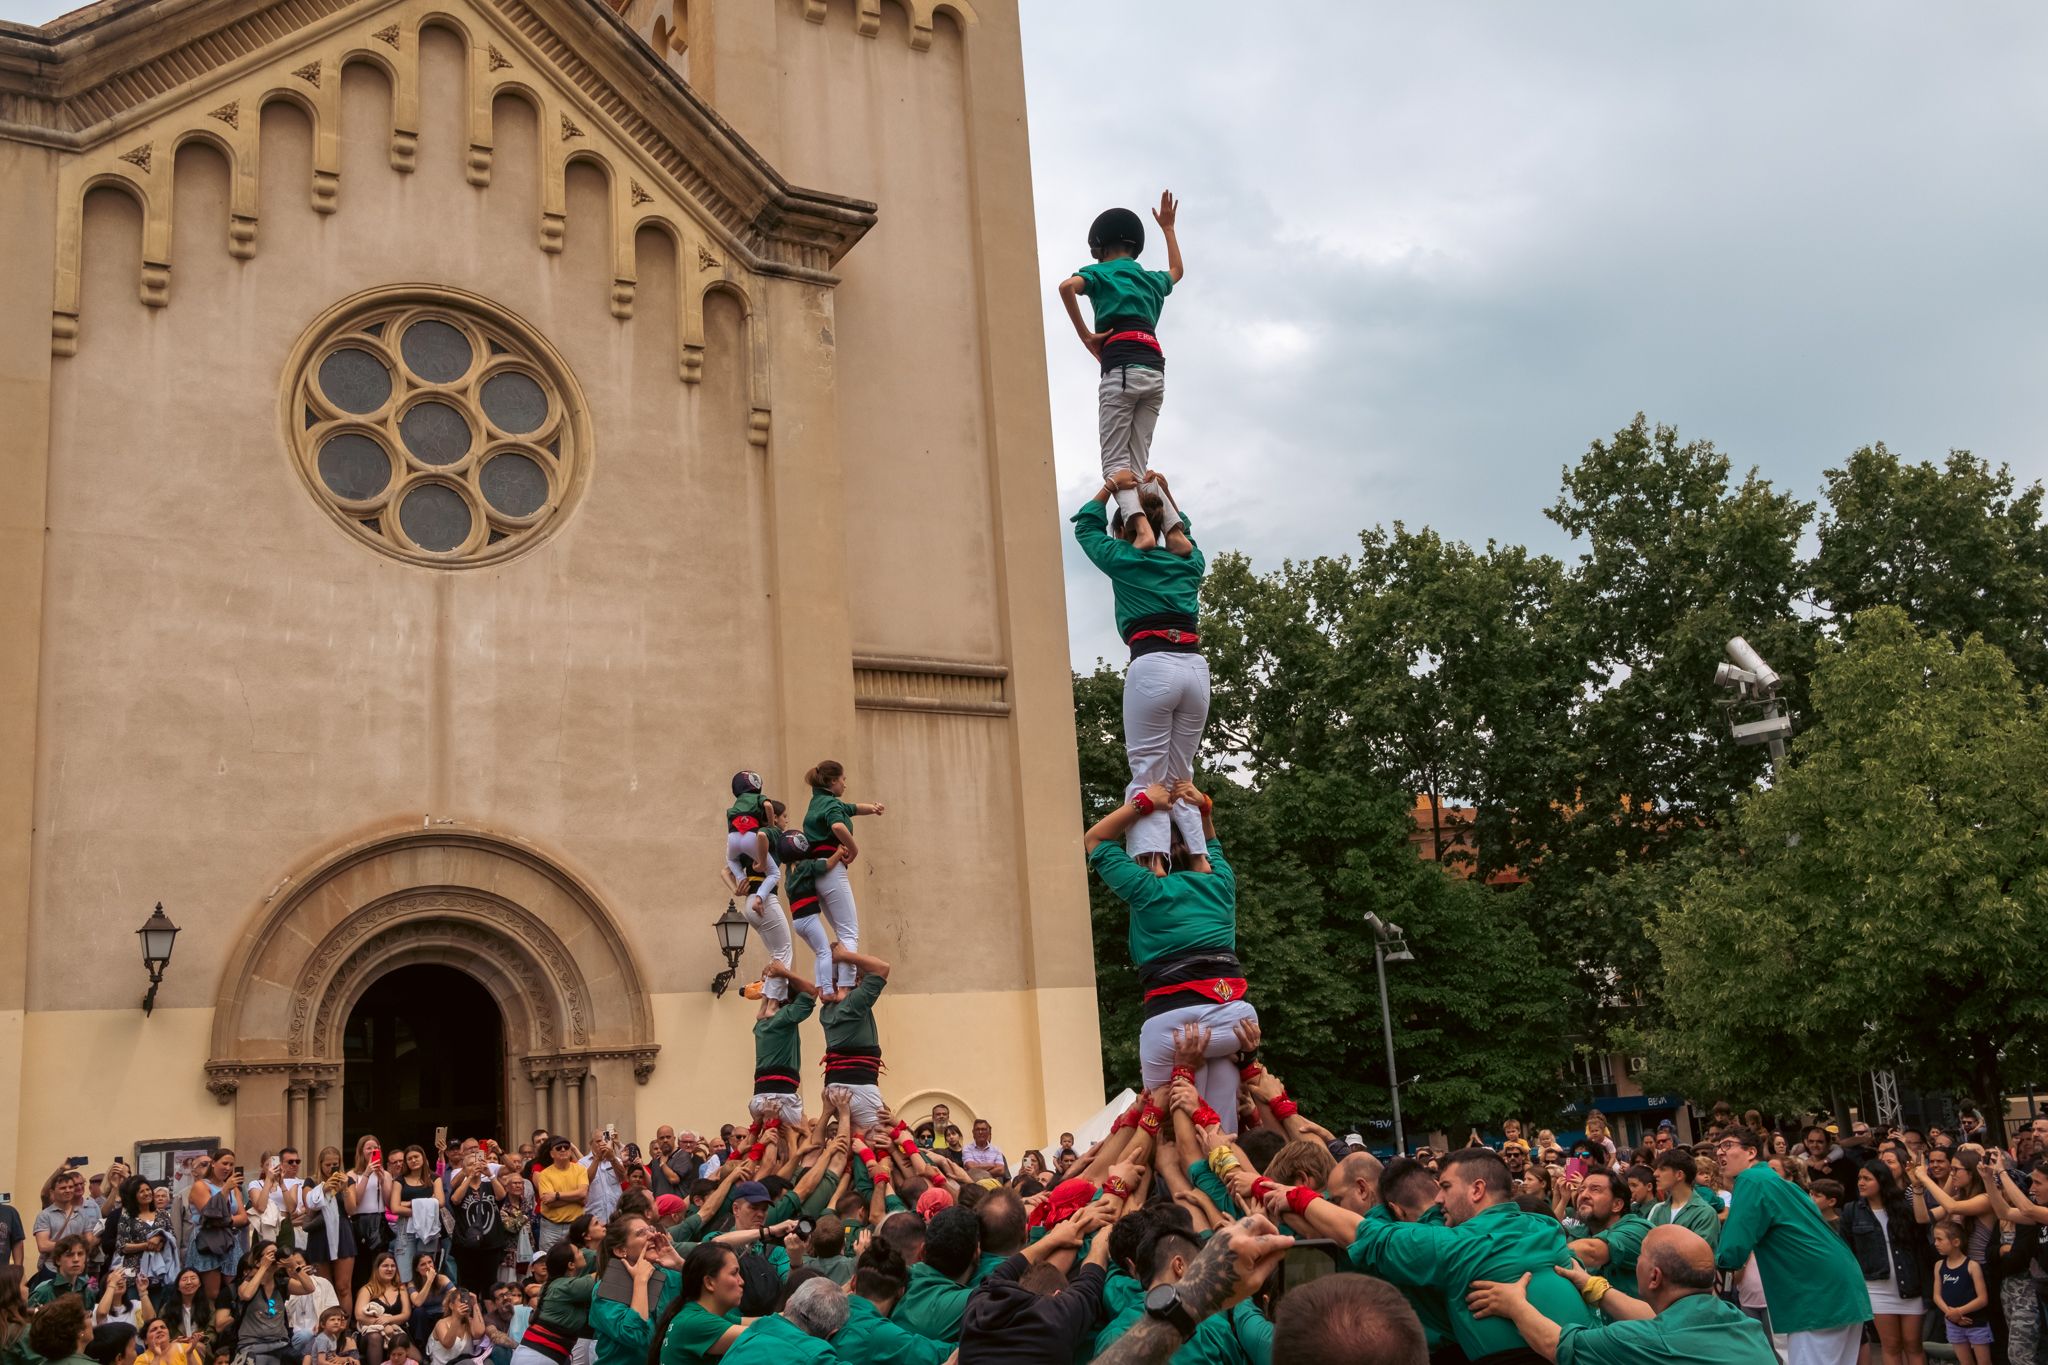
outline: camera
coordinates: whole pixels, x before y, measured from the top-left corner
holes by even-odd
[[[814,1230],[814,1221],[808,1218],[800,1218],[797,1222],[797,1234],[808,1241]]]

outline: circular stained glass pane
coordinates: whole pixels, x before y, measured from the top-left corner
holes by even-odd
[[[547,474],[535,460],[523,454],[508,453],[495,456],[483,465],[480,475],[480,483],[484,496],[493,508],[503,515],[522,518],[531,515],[545,505],[549,489]]]
[[[320,448],[317,461],[322,481],[337,497],[353,501],[367,500],[382,492],[391,480],[391,465],[389,457],[381,445],[369,436],[356,432],[344,432],[331,437]]]
[[[430,318],[415,322],[406,329],[400,342],[400,351],[407,366],[421,379],[430,383],[448,383],[459,379],[469,371],[473,357],[473,348],[468,338],[461,330],[446,322]]]
[[[469,505],[454,489],[439,483],[425,483],[416,487],[406,495],[400,507],[400,523],[407,536],[420,547],[431,552],[444,553],[458,549],[469,536],[473,518]]]
[[[318,372],[318,383],[321,393],[340,411],[359,414],[377,411],[388,399],[392,390],[392,377],[384,362],[369,352],[355,347],[345,347],[332,352],[321,362]]]
[[[472,442],[472,434],[468,424],[459,411],[444,403],[432,401],[417,404],[406,411],[399,424],[401,434],[409,451],[424,463],[437,466],[455,463],[468,453]]]
[[[498,428],[509,433],[524,434],[538,430],[546,420],[548,409],[547,397],[542,387],[526,374],[508,370],[493,375],[482,385],[480,397],[485,413]]]

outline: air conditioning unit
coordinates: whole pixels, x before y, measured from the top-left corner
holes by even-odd
[[[1647,1069],[1647,1058],[1643,1056],[1631,1056],[1627,1058],[1628,1069],[1631,1075],[1639,1074]]]

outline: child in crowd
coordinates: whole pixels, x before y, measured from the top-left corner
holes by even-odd
[[[331,1306],[321,1313],[319,1320],[319,1328],[304,1359],[304,1365],[340,1365],[344,1362],[359,1362],[361,1357],[361,1351],[354,1333],[349,1330],[347,1312],[339,1306]]]
[[[1100,362],[1098,417],[1102,470],[1106,481],[1118,470],[1129,470],[1140,484],[1146,479],[1151,441],[1163,400],[1163,351],[1155,334],[1163,301],[1185,274],[1175,230],[1177,203],[1168,191],[1153,214],[1167,244],[1168,271],[1148,271],[1136,261],[1144,246],[1144,229],[1136,213],[1124,208],[1107,209],[1092,224],[1088,240],[1094,262],[1062,281],[1058,290],[1084,347]],[[1115,505],[1123,521],[1141,515],[1140,490],[1136,484],[1116,491]],[[1169,498],[1164,500],[1162,534],[1179,525],[1179,515]],[[1094,316],[1093,330],[1083,322],[1078,300],[1083,294],[1090,299]]]
[[[732,776],[731,788],[735,799],[725,815],[728,829],[725,876],[729,890],[737,896],[749,888],[746,862],[761,870],[762,879],[748,895],[749,909],[758,915],[763,897],[772,893],[777,870],[771,855],[762,779],[757,772],[743,771]]]
[[[1946,1338],[1956,1354],[1959,1365],[1989,1365],[1993,1338],[1987,1310],[1989,1301],[1982,1266],[1965,1255],[1961,1225],[1946,1218],[1933,1225],[1931,1236],[1937,1256],[1937,1305],[1946,1318]]]

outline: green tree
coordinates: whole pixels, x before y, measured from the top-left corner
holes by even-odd
[[[1964,451],[1952,451],[1944,465],[1905,464],[1881,443],[1856,451],[1842,467],[1827,471],[1827,506],[1818,523],[1819,549],[1806,570],[1817,601],[1850,620],[1875,606],[1898,605],[1920,628],[1944,632],[1957,642],[1976,632],[2004,651],[2024,680],[2048,684],[2048,524],[2043,521],[2043,488],[2037,483],[2017,492],[2008,468],[1994,468]]]
[[[1721,717],[1713,677],[1728,638],[1745,636],[1785,676],[1787,702],[1799,709],[1817,632],[1793,610],[1801,588],[1797,547],[1813,507],[1775,489],[1754,471],[1732,484],[1729,459],[1706,441],[1682,442],[1674,427],[1652,425],[1640,414],[1608,441],[1598,441],[1563,475],[1564,491],[1547,515],[1586,547],[1570,570],[1560,609],[1598,683],[1576,706],[1569,740],[1545,771],[1548,793],[1568,814],[1545,845],[1542,866],[1531,887],[1548,933],[1580,945],[1579,1029],[1597,1045],[1655,995],[1659,965],[1641,928],[1650,906],[1638,897],[1656,878],[1617,875],[1670,856],[1726,819],[1736,798],[1755,784],[1765,767],[1763,751],[1733,746]]]
[[[1821,656],[1812,683],[1813,718],[1772,787],[1743,799],[1728,846],[1696,859],[1660,909],[1653,930],[1665,973],[1663,1010],[1643,1031],[1659,1076],[1691,1091],[1790,1099],[1814,1095],[1848,1073],[1898,1065],[1922,1084],[1972,1092],[1992,1113],[2004,1063],[2039,1065],[2048,1004],[2039,973],[2048,935],[2048,800],[2048,722],[2041,690],[2026,688],[2002,652],[1976,635],[1957,645],[1940,634],[1922,634],[1897,607],[1863,611],[1851,639]]]

